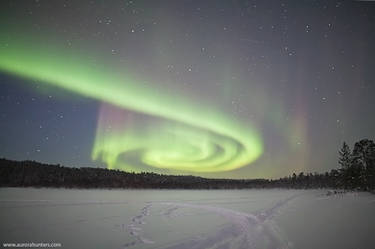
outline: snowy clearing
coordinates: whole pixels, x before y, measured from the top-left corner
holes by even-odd
[[[192,190],[86,190],[2,188],[0,192],[0,243],[51,242],[61,243],[63,248],[118,248],[195,249],[207,248],[220,249],[266,248],[275,249],[298,248],[370,248],[375,242],[375,237],[371,235],[375,228],[375,196],[367,193],[351,193],[327,194],[327,190]]]

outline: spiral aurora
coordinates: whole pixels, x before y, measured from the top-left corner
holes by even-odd
[[[252,125],[248,123],[242,123],[223,111],[214,107],[193,101],[177,91],[173,95],[164,93],[160,90],[141,80],[129,76],[121,70],[112,68],[109,63],[96,63],[92,53],[88,56],[79,51],[75,51],[50,43],[33,42],[24,38],[13,39],[3,35],[0,40],[2,44],[7,44],[0,47],[0,70],[4,72],[62,88],[84,96],[96,99],[104,103],[99,114],[97,131],[92,154],[93,159],[101,160],[110,168],[135,171],[151,171],[160,169],[171,170],[175,172],[216,172],[233,170],[251,164],[262,154],[263,149],[262,140]],[[138,164],[126,159],[137,157]],[[108,126],[113,128],[108,131]]]

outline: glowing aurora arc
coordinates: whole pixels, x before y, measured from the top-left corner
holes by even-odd
[[[137,171],[137,166],[125,160],[121,159],[123,154],[136,151],[139,161],[155,170],[159,169],[190,172],[213,172],[233,170],[250,164],[262,154],[262,141],[250,124],[243,124],[215,109],[193,103],[187,99],[177,94],[173,96],[163,94],[139,81],[131,79],[120,72],[113,72],[109,66],[105,67],[104,63],[99,66],[77,51],[72,51],[65,48],[59,48],[52,45],[42,47],[39,43],[18,39],[10,40],[1,36],[0,44],[8,44],[0,46],[0,70],[4,72],[63,88],[82,95],[100,100],[122,109],[128,110],[158,118],[156,123],[152,128],[148,127],[142,132],[142,127],[118,129],[108,134],[102,131],[100,120],[92,155],[94,159],[103,160],[109,168],[116,168]]]

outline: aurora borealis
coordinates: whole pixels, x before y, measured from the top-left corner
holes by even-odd
[[[210,109],[190,103],[178,94],[178,98],[160,93],[155,94],[155,89],[135,80],[126,79],[126,75],[118,75],[110,70],[93,65],[73,54],[65,53],[59,54],[60,49],[49,49],[32,46],[40,43],[34,42],[27,46],[17,44],[17,41],[8,41],[4,39],[2,43],[12,44],[1,50],[0,69],[9,73],[32,79],[39,80],[43,83],[55,85],[129,110],[159,117],[159,120],[150,127],[139,128],[139,124],[127,130],[127,121],[119,122],[114,116],[106,120],[99,119],[97,135],[93,155],[94,159],[99,157],[111,168],[117,167],[121,169],[139,171],[137,167],[126,162],[120,166],[119,157],[124,153],[142,151],[140,161],[151,167],[173,169],[194,172],[212,172],[232,170],[250,163],[260,156],[262,149],[261,141],[249,124],[245,125],[233,121],[211,107]],[[112,123],[119,128],[107,134],[101,124],[107,122],[109,126]],[[118,112],[120,116],[126,114]]]
[[[335,167],[337,148],[344,140],[350,142],[363,137],[373,138],[375,121],[372,109],[375,105],[373,84],[374,74],[371,69],[375,51],[372,47],[374,40],[374,6],[368,3],[351,3],[329,4],[322,2],[305,2],[297,4],[276,2],[262,3],[251,1],[203,3],[196,1],[159,2],[141,1],[115,1],[107,4],[98,1],[62,2],[34,1],[19,3],[5,1],[1,4],[0,63],[1,116],[0,156],[24,160],[29,159],[79,166],[91,165],[138,172],[144,171],[151,172],[239,178],[276,177],[287,175],[294,171],[319,171]]]

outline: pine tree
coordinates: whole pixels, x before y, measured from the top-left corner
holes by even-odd
[[[344,171],[349,169],[351,164],[351,152],[349,146],[345,143],[347,142],[343,142],[343,145],[339,152],[339,163],[341,166],[341,171]]]
[[[362,139],[354,145],[352,156],[352,163],[353,165],[359,173],[359,182],[360,188],[367,190],[368,189],[373,189],[375,185],[374,181],[375,181],[374,173],[375,165],[375,144],[372,140],[366,139]]]
[[[338,162],[341,166],[339,170],[340,171],[341,179],[339,185],[340,185],[345,188],[353,188],[352,168],[352,160],[351,151],[348,145],[344,141],[342,147],[339,151],[339,160]]]

